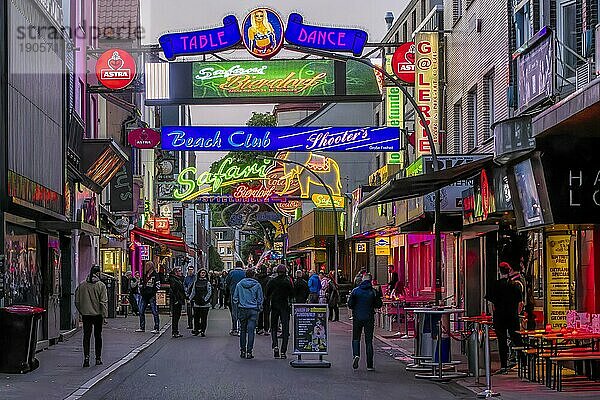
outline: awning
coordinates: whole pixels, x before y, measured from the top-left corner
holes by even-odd
[[[474,161],[454,167],[440,170],[425,174],[394,179],[390,181],[373,193],[359,204],[357,208],[362,209],[374,205],[413,198],[425,195],[452,184],[460,180],[467,179],[483,168],[489,165],[493,162],[493,156],[490,155]]]
[[[187,248],[185,243],[183,239],[175,236],[163,234],[157,232],[139,228],[135,228],[130,232],[134,235],[157,244],[163,245],[172,250],[187,253]]]

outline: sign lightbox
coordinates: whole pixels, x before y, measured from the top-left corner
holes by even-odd
[[[416,47],[416,54],[415,69],[416,73],[415,92],[416,102],[424,115],[432,135],[434,144],[439,152],[439,53],[438,44],[439,40],[437,32],[421,32],[417,34],[415,43]],[[423,121],[419,120],[415,125],[415,149],[417,158],[422,155],[431,153],[431,146],[425,130]]]

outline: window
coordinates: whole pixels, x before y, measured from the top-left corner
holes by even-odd
[[[231,269],[232,267],[232,263],[233,262],[229,261],[227,263],[227,269]]]
[[[562,44],[559,48],[560,65],[558,73],[566,80],[575,76],[575,71],[577,64],[577,57],[572,53],[577,52],[577,35],[576,2],[573,0],[558,0],[557,15],[557,21],[558,39]]]
[[[453,120],[454,142],[454,153],[458,154],[462,153],[462,135],[463,131],[462,126],[462,104],[460,101],[454,104]]]
[[[217,231],[219,232],[215,232],[215,236],[217,240],[223,240],[223,232]]]
[[[376,159],[376,169],[378,170],[382,167],[381,162],[381,156],[379,155],[377,155],[375,159]]]
[[[463,7],[462,0],[453,0],[453,23],[455,23],[459,20],[462,15],[462,11]]]
[[[492,135],[491,128],[492,125],[495,121],[495,115],[494,92],[494,72],[493,70],[484,76],[483,83],[484,119],[483,136],[483,140],[487,139]]]
[[[531,15],[529,1],[520,8],[516,10],[514,15],[515,21],[515,26],[516,44],[517,48],[521,47],[524,44],[530,39],[533,33],[533,28]]]
[[[471,151],[478,146],[478,140],[477,129],[478,125],[477,94],[477,87],[475,86],[468,92],[467,97],[467,113],[468,135],[468,147],[467,151]]]
[[[427,12],[426,4],[426,0],[421,0],[420,6],[421,10],[421,20],[424,20],[426,16]]]
[[[229,247],[227,247],[227,254],[230,255],[232,254],[232,249]]]
[[[374,120],[375,126],[380,126],[380,112],[376,112],[375,117],[375,122]]]
[[[416,10],[413,10],[411,14],[412,32],[416,31],[417,27],[417,17]]]
[[[405,21],[402,26],[402,40],[403,42],[407,42],[409,41],[408,36],[407,28],[407,24]]]
[[[219,254],[225,254],[225,248],[223,247],[219,247]]]

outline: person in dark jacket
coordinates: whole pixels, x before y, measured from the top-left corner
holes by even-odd
[[[219,278],[219,301],[218,299],[219,308],[227,308],[226,293],[226,285],[227,271],[223,270],[220,275]]]
[[[174,267],[169,274],[170,296],[172,323],[172,338],[179,338],[183,336],[179,332],[179,321],[181,316],[182,308],[186,303],[186,299],[187,299],[183,284],[181,270],[179,267]]]
[[[154,328],[151,333],[157,334],[159,333],[160,323],[158,311],[158,307],[156,301],[156,294],[160,288],[161,282],[158,274],[155,270],[154,264],[151,260],[146,263],[146,269],[147,271],[143,280],[140,289],[141,298],[139,310],[140,312],[140,328],[135,331],[138,332],[145,332],[145,311],[148,305],[150,306],[154,321]]]
[[[253,269],[249,269],[245,271],[245,278],[240,281],[236,286],[233,292],[232,301],[232,305],[236,305],[238,312],[240,327],[240,358],[250,359],[254,358],[253,353],[253,349],[256,325],[258,314],[262,309],[263,303],[263,294],[259,283],[254,278],[255,274]]]
[[[199,333],[202,337],[206,336],[205,332],[206,332],[209,309],[211,305],[210,301],[212,294],[212,287],[208,276],[208,272],[204,269],[200,269],[197,274],[196,281],[195,281],[189,298],[192,302],[194,318],[194,325],[192,333],[196,337]]]
[[[353,369],[357,369],[359,365],[360,355],[360,340],[363,328],[365,333],[365,341],[367,361],[367,371],[374,371],[373,357],[374,357],[373,345],[375,309],[381,308],[383,304],[381,296],[373,287],[371,283],[372,277],[367,272],[359,286],[352,290],[348,300],[348,306],[353,312],[352,348],[353,352]]]
[[[272,347],[274,354],[274,358],[281,358],[285,360],[289,337],[290,303],[294,295],[292,283],[287,275],[287,271],[285,265],[278,265],[276,268],[277,276],[268,283],[267,290],[267,296],[270,300],[271,310],[271,329]],[[279,348],[277,339],[279,321],[281,321],[282,333],[282,341],[281,348]]]
[[[294,280],[294,303],[299,304],[305,304],[307,301],[309,293],[308,283],[304,278],[304,273],[300,270],[296,270],[296,277]]]
[[[186,296],[186,299],[188,299],[191,293],[193,285],[196,279],[196,275],[193,266],[188,266],[187,270],[187,274],[185,278],[183,283]],[[186,303],[187,325],[187,329],[193,329],[193,311],[192,302],[188,300]]]
[[[329,320],[334,322],[339,321],[339,302],[340,298],[339,294],[338,285],[335,279],[335,275],[333,270],[329,274],[329,282],[326,293],[327,304],[329,305]]]
[[[128,271],[129,280],[128,283],[129,288],[128,293],[128,300],[131,307],[132,313],[137,316],[139,313],[139,305],[138,307],[139,299],[139,273],[136,273],[136,276],[131,275],[130,271]]]
[[[259,313],[258,317],[257,328],[257,334],[268,334],[270,327],[270,311],[269,302],[267,294],[267,286],[271,278],[268,273],[266,265],[262,265],[256,275],[256,280],[260,283],[263,293],[264,302],[263,303],[263,310]]]
[[[228,273],[226,280],[226,285],[229,293],[230,301],[230,310],[232,326],[230,333],[230,335],[239,335],[238,325],[237,304],[232,301],[236,286],[241,280],[245,278],[245,272],[243,268],[243,263],[240,261],[236,261],[235,268]]]

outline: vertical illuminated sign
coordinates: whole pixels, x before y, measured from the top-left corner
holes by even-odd
[[[439,127],[439,53],[438,32],[423,32],[416,35],[415,87],[415,95],[418,106],[424,115],[432,135],[437,151],[440,152]],[[415,129],[416,137],[415,141],[416,157],[417,158],[425,154],[431,154],[431,147],[426,133],[424,127],[424,123],[419,119]]]
[[[386,127],[393,127],[401,129],[404,127],[403,115],[404,109],[404,99],[402,91],[396,87],[386,87]],[[399,152],[394,152],[392,153],[387,153],[387,164],[402,164],[402,154]]]

